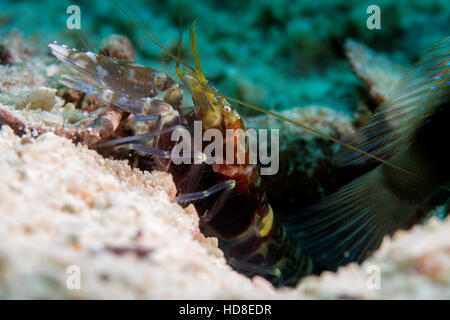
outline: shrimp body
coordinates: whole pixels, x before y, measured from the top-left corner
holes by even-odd
[[[242,119],[228,101],[210,87],[202,72],[196,51],[193,28],[191,28],[191,42],[196,60],[196,69],[184,71],[177,65],[176,72],[181,81],[181,85],[163,73],[131,62],[123,61],[91,53],[80,53],[63,46],[51,44],[52,53],[59,59],[79,71],[78,75],[64,75],[61,81],[66,86],[98,97],[134,115],[136,121],[147,120],[156,121],[152,131],[146,134],[115,139],[107,142],[106,145],[125,147],[143,154],[155,157],[158,169],[170,172],[173,176],[179,195],[176,200],[181,204],[192,202],[199,213],[202,227],[205,234],[219,238],[219,244],[231,266],[249,276],[260,275],[278,284],[295,285],[300,277],[313,271],[312,261],[293,238],[288,234],[279,222],[267,200],[262,184],[258,166],[249,163],[247,147],[237,143],[235,139],[224,139],[223,145],[224,155],[228,147],[244,152],[246,161],[237,165],[237,161],[230,163],[215,158],[213,163],[175,164],[171,162],[171,150],[175,144],[170,138],[170,133],[182,126],[192,131],[193,121],[201,121],[203,130],[218,129],[224,137],[227,130],[245,129]],[[182,99],[186,92],[191,96],[193,105],[193,117],[186,116],[181,109]]]

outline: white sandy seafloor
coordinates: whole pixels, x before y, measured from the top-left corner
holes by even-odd
[[[274,289],[270,283],[260,277],[249,279],[232,270],[226,263],[216,238],[204,238],[199,229],[198,216],[192,206],[184,210],[174,202],[176,188],[170,175],[159,172],[142,172],[136,169],[132,170],[126,161],[107,159],[82,144],[75,145],[72,141],[83,128],[77,125],[79,120],[89,116],[58,96],[55,82],[64,70],[52,57],[30,56],[21,51],[21,40],[15,36],[13,44],[8,47],[15,59],[12,65],[0,65],[0,161],[0,299],[22,298],[69,299],[273,299],[352,299],[426,298],[450,299],[450,217],[441,222],[435,218],[410,230],[397,232],[392,239],[386,238],[381,248],[361,266],[351,265],[342,268],[336,273],[327,272],[319,276],[306,277],[294,288]],[[20,132],[23,125],[29,131],[20,138],[10,127]],[[69,140],[54,133],[74,138]]]
[[[409,231],[398,231],[392,240],[386,238],[381,248],[361,266],[352,265],[342,268],[335,274],[329,272],[303,279],[296,288],[275,290],[265,279],[257,277],[251,280],[237,273],[227,266],[215,238],[206,238],[199,232],[197,215],[193,209],[184,210],[173,202],[175,187],[170,176],[164,173],[133,170],[123,161],[105,159],[94,151],[51,133],[45,133],[37,138],[16,136],[8,126],[3,126],[0,132],[0,289],[0,298],[86,298],[103,299],[107,298],[216,299],[291,299],[342,298],[408,299],[431,298],[450,299],[450,218],[442,222],[434,219]],[[374,274],[380,272],[379,290]],[[79,290],[76,274],[80,270]]]

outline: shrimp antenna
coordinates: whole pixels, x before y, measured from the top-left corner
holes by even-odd
[[[194,57],[195,63],[195,68],[197,72],[198,73],[202,74],[201,66],[198,54],[196,47],[195,36],[195,24],[197,23],[198,19],[198,17],[192,24],[190,27],[190,42]]]
[[[444,185],[439,185],[408,170],[396,165],[373,154],[365,151],[352,145],[333,137],[326,134],[320,131],[305,125],[300,122],[291,119],[271,111],[263,109],[262,108],[232,97],[216,92],[214,93],[226,99],[235,103],[263,113],[265,113],[283,121],[287,122],[304,129],[314,134],[316,134],[330,140],[347,148],[365,155],[391,167],[414,177],[445,190],[450,192],[450,188]]]
[[[190,28],[190,38],[191,46],[194,56],[196,69],[195,69],[181,59],[173,54],[161,44],[154,33],[144,21],[143,24],[148,30],[148,32],[127,13],[115,0],[111,0],[118,9],[127,17],[155,44],[164,52],[178,63],[183,65],[196,74],[200,78],[202,86],[204,89],[240,105],[274,117],[283,121],[288,122],[309,132],[320,136],[336,143],[340,145],[374,159],[393,168],[412,176],[418,179],[433,185],[450,192],[450,188],[449,187],[437,184],[410,171],[396,165],[373,154],[351,145],[339,139],[335,138],[299,122],[273,112],[232,97],[220,93],[216,91],[213,92],[209,87],[205,78],[202,72],[198,55],[195,44],[195,32],[194,27],[198,19],[196,19]]]
[[[179,34],[177,48],[177,57],[178,59],[176,61],[176,69],[179,69],[179,61],[177,61],[181,59],[182,37],[183,35],[182,24],[182,17],[180,12],[179,19]]]
[[[202,87],[206,89],[211,92],[211,91],[208,85],[207,86],[207,81],[202,71],[199,56],[196,48],[195,35],[195,25],[198,19],[198,17],[193,23],[190,28],[190,42],[195,62],[195,72]]]
[[[195,72],[195,69],[193,68],[187,63],[173,54],[167,49],[159,41],[156,36],[146,23],[142,21],[144,25],[148,30],[148,32],[120,6],[115,0],[111,0],[116,7],[129,19],[131,20],[133,24],[137,26],[139,30],[140,30],[156,45],[165,53],[178,63],[183,65],[193,72]]]
[[[89,40],[85,33],[80,29],[75,31],[75,34],[78,38],[81,43],[85,46],[85,50],[95,52],[94,47],[89,41]]]

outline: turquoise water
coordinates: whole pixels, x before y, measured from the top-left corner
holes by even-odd
[[[423,52],[438,40],[448,35],[450,28],[450,2],[446,0],[378,1],[320,1],[267,0],[233,1],[204,0],[130,1],[117,0],[119,4],[140,23],[144,20],[163,44],[172,50],[176,48],[180,26],[184,32],[183,57],[192,63],[188,37],[188,27],[197,18],[196,32],[197,42],[204,73],[221,92],[264,107],[280,110],[298,106],[320,104],[351,113],[354,109],[358,98],[357,87],[360,82],[352,73],[343,53],[342,42],[350,36],[374,49],[383,52],[397,62],[408,65],[417,60]],[[110,1],[10,1],[2,0],[2,12],[0,16],[0,32],[17,28],[39,48],[46,50],[46,43],[56,41],[83,49],[95,50],[101,39],[112,33],[126,34],[134,44],[138,62],[173,74],[173,63]],[[377,4],[381,10],[381,30],[369,30],[366,26],[366,8],[371,4]],[[71,4],[77,4],[81,10],[81,31],[66,29],[67,7]]]

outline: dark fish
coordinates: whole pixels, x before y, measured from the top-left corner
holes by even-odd
[[[345,152],[345,165],[353,165],[375,161],[367,153],[375,156],[382,162],[376,168],[345,186],[310,210],[291,219],[288,224],[288,229],[312,257],[319,269],[335,270],[340,266],[354,261],[361,262],[372,252],[378,248],[384,236],[406,226],[414,217],[418,206],[442,189],[448,194],[449,188],[447,184],[450,180],[450,159],[448,148],[450,111],[449,102],[450,36],[436,44],[400,82],[391,100],[382,105],[379,111],[370,118],[367,125],[359,131],[352,145],[368,153]]]

